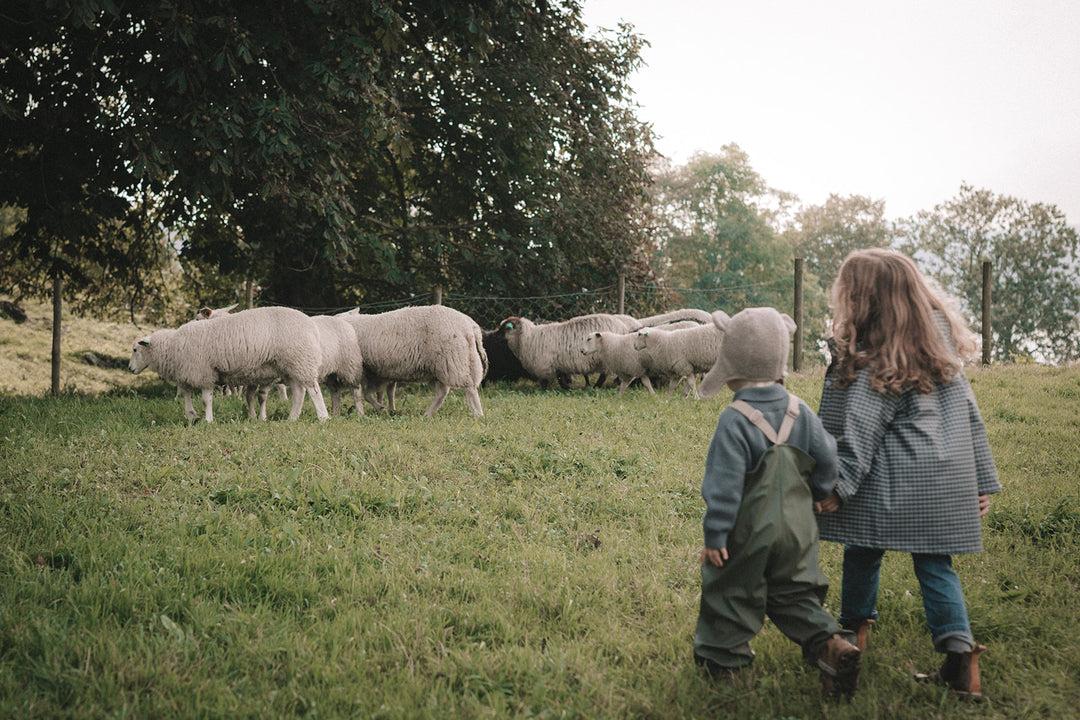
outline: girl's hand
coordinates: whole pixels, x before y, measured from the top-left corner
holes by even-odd
[[[815,512],[824,514],[835,512],[840,508],[841,504],[840,498],[837,492],[834,490],[825,500],[813,503]]]
[[[979,507],[980,517],[984,517],[988,513],[990,502],[990,495],[979,495]]]
[[[722,567],[724,562],[728,560],[728,551],[724,548],[717,549],[705,547],[701,553],[701,564],[710,564],[718,567]]]

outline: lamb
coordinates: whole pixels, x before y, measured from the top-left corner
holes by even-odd
[[[591,314],[560,322],[537,324],[528,319],[516,316],[506,318],[498,327],[506,336],[508,344],[528,374],[540,381],[542,387],[546,387],[551,380],[558,379],[564,388],[568,386],[567,377],[579,374],[587,376],[600,370],[599,359],[595,354],[586,356],[581,353],[581,345],[591,333],[606,331],[624,334],[636,329],[640,325],[628,316],[619,316],[607,314]]]
[[[318,376],[321,353],[319,330],[314,321],[300,311],[282,307],[265,307],[232,313],[208,322],[189,322],[175,329],[159,330],[137,341],[133,347],[128,369],[137,374],[148,367],[166,380],[177,384],[184,397],[186,417],[191,421],[199,419],[190,399],[193,389],[201,390],[206,423],[213,422],[212,404],[214,387],[220,384],[265,386],[283,379],[290,387],[292,399],[290,420],[296,420],[301,412],[305,393],[309,394],[320,422],[329,418],[318,383]]]
[[[635,347],[641,356],[640,361],[650,375],[658,375],[669,378],[669,398],[683,378],[687,379],[694,397],[699,398],[696,379],[696,374],[707,372],[717,360],[723,333],[713,322],[708,324],[686,329],[670,331],[657,328],[645,328],[634,333]]]
[[[428,382],[434,386],[434,399],[423,415],[430,417],[436,413],[453,387],[464,390],[467,405],[474,416],[483,416],[478,389],[488,369],[488,362],[479,325],[467,315],[442,305],[430,305],[404,308],[373,315],[356,314],[353,310],[339,315],[354,327],[363,361],[364,381],[363,396],[378,412],[383,409],[375,394],[380,390],[386,390],[392,406],[392,382]]]
[[[354,327],[342,317],[325,315],[311,317],[319,329],[321,349],[321,360],[319,368],[319,381],[328,387],[331,398],[331,415],[336,416],[340,414],[342,390],[352,391],[358,415],[363,415],[363,408],[360,396],[363,376],[363,362]]]
[[[643,385],[649,390],[650,394],[656,394],[643,362],[645,358],[642,353],[636,350],[635,345],[637,338],[634,334],[622,334],[603,331],[594,333],[587,337],[581,349],[582,354],[588,356],[594,354],[598,356],[600,365],[604,372],[617,376],[620,382],[619,395],[623,393],[634,379],[640,378]]]

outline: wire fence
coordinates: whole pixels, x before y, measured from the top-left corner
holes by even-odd
[[[470,295],[455,293],[441,293],[437,287],[426,292],[411,293],[405,297],[340,308],[298,308],[310,314],[331,314],[357,308],[361,313],[373,314],[410,306],[441,304],[466,313],[485,329],[495,329],[504,318],[515,316],[525,317],[537,322],[555,322],[590,313],[616,313],[643,317],[681,308],[695,308],[710,312],[721,310],[732,314],[742,307],[732,307],[731,298],[768,292],[772,295],[791,298],[792,278],[781,279],[763,283],[737,283],[709,288],[680,288],[654,285],[642,286],[620,283],[580,292],[525,296]],[[791,312],[789,301],[782,311]]]

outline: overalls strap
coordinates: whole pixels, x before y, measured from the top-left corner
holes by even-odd
[[[799,414],[799,397],[789,393],[788,405],[778,432],[765,419],[762,412],[741,399],[735,401],[730,405],[749,419],[751,423],[760,429],[770,442],[775,445],[785,443],[789,436],[796,418]]]

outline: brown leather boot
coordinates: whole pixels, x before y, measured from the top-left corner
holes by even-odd
[[[846,697],[850,699],[855,693],[858,687],[858,675],[861,663],[861,652],[858,647],[850,643],[838,634],[834,634],[823,646],[819,654],[817,664],[820,669],[823,688],[829,697]]]
[[[848,622],[843,625],[844,629],[851,631],[856,634],[856,645],[861,652],[865,653],[868,646],[868,638],[871,627],[876,621],[868,618],[852,622]]]
[[[980,654],[987,649],[984,645],[976,645],[972,651],[960,653],[948,652],[939,674],[940,678],[954,692],[959,696],[974,700],[982,700],[981,685],[978,663]]]

